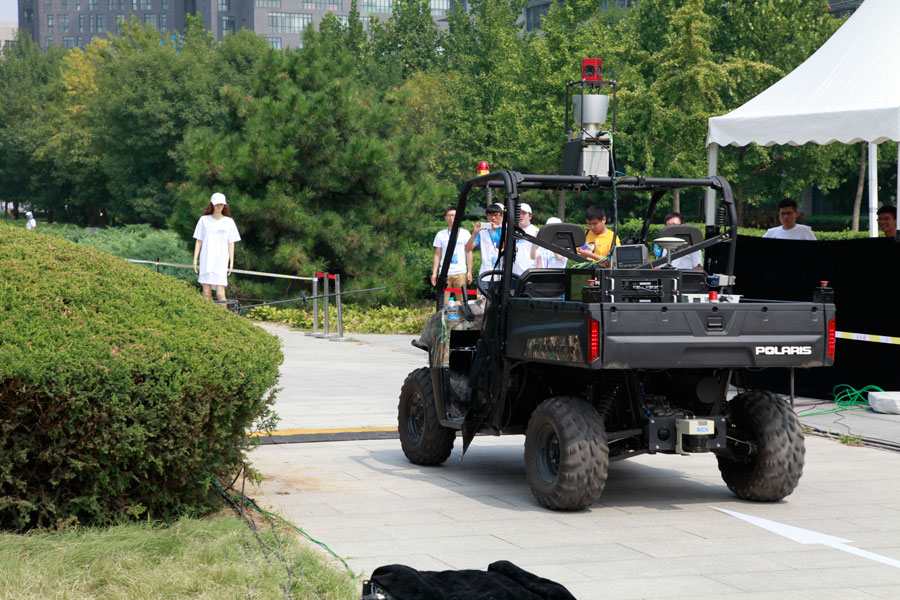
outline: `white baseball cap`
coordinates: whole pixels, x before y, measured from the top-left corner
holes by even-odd
[[[545,224],[548,225],[553,224],[562,223],[562,220],[557,217],[549,217],[546,222]]]
[[[214,205],[223,204],[221,205],[227,204],[225,195],[221,193],[217,192],[212,194],[210,198],[210,202]]]
[[[521,203],[520,206],[520,211],[522,212],[526,212],[530,214],[534,214],[529,204],[525,203]]]

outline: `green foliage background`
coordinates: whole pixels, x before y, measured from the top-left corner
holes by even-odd
[[[437,30],[427,0],[398,3],[385,21],[374,19],[367,36],[355,0],[345,25],[330,15],[304,35],[304,49],[271,50],[264,38],[245,31],[213,41],[199,17],[189,17],[181,47],[134,23],[84,49],[42,51],[25,37],[3,51],[0,72],[0,198],[35,208],[47,219],[89,225],[147,224],[176,231],[190,252],[192,228],[213,190],[227,194],[244,240],[238,246],[237,267],[309,276],[314,271],[341,272],[347,289],[390,285],[381,296],[361,295],[353,301],[398,304],[428,297],[432,225],[481,159],[495,169],[556,173],[564,139],[565,83],[578,78],[581,57],[603,57],[605,78],[619,81],[616,145],[617,169],[629,175],[694,177],[706,174],[706,119],[739,106],[798,66],[842,24],[827,13],[828,0],[759,0],[751,3],[710,0],[643,0],[631,9],[609,8],[605,0],[575,0],[552,4],[538,31],[524,31],[521,16],[526,0],[471,0],[466,11],[450,11],[447,31]],[[733,183],[741,218],[767,226],[755,215],[813,185],[827,194],[837,213],[850,213],[858,175],[860,147],[828,146],[722,148],[718,170]],[[610,205],[611,198],[584,190],[559,196],[530,195],[538,225],[563,206],[574,223],[588,204]],[[879,179],[885,189],[896,189],[896,147],[892,144],[881,146]],[[297,284],[247,282],[244,292],[257,297],[296,293]],[[641,194],[622,194],[618,206],[623,220],[639,215],[649,199]],[[685,191],[680,206],[687,216],[699,216],[702,197]]]
[[[211,303],[182,282],[53,235],[41,235],[0,223],[0,372],[0,528],[20,529],[74,522],[109,523],[128,515],[164,519],[212,506],[211,481],[225,478],[243,463],[249,443],[246,430],[273,425],[272,402],[282,356],[278,339]]]

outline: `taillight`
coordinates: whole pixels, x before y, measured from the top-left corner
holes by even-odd
[[[835,356],[836,334],[836,326],[835,319],[833,318],[828,321],[828,329],[827,348],[826,353],[828,358],[834,360]]]
[[[599,358],[600,341],[599,338],[599,322],[594,319],[589,319],[589,363]]]

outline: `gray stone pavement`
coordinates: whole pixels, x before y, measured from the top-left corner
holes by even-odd
[[[806,467],[799,488],[783,502],[761,504],[738,501],[722,484],[713,456],[642,456],[612,464],[604,496],[590,510],[574,513],[551,512],[536,505],[525,481],[522,436],[477,437],[462,461],[459,440],[451,458],[441,467],[422,468],[406,461],[396,439],[262,445],[251,453],[252,463],[266,478],[251,494],[262,506],[269,506],[344,557],[355,572],[368,576],[377,566],[399,563],[426,570],[486,569],[489,563],[504,559],[564,585],[579,599],[698,598],[783,599],[900,599],[900,568],[822,544],[802,544],[718,511],[717,507],[849,540],[846,545],[900,562],[900,453],[846,445],[819,437],[808,437]],[[397,397],[405,374],[426,363],[425,353],[408,345],[413,336],[354,336],[360,342],[331,342],[265,324],[284,340],[285,362],[276,410],[285,416],[280,428],[395,426]]]

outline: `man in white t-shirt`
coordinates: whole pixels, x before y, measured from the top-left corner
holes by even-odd
[[[466,251],[471,253],[475,247],[479,247],[481,254],[481,264],[479,274],[480,279],[481,274],[499,267],[496,263],[499,253],[501,228],[503,223],[504,209],[503,204],[493,203],[486,208],[486,222],[480,222],[475,225],[472,236],[466,245]],[[497,279],[493,275],[490,279],[493,281]]]
[[[520,275],[525,271],[535,267],[536,262],[532,257],[531,249],[534,244],[522,239],[516,239],[516,256],[512,271],[516,275]],[[537,236],[539,229],[531,223],[532,217],[532,210],[529,204],[523,202],[520,206],[520,212],[519,227],[523,229],[526,234],[533,236]]]
[[[466,249],[466,245],[470,238],[468,231],[460,226],[448,273],[446,287],[460,289],[465,285],[472,282],[472,253]],[[456,215],[456,207],[449,207],[445,210],[444,217],[448,227],[436,233],[433,243],[434,251],[433,268],[430,280],[433,286],[437,284],[437,278],[444,260],[449,244],[451,231]],[[444,292],[444,304],[448,303],[451,292]],[[461,294],[455,294],[456,300],[464,300]]]
[[[699,250],[684,256],[672,259],[671,262],[672,267],[681,270],[697,270],[702,269],[702,254]],[[678,212],[674,211],[666,215],[664,222],[666,226],[677,225],[684,225],[683,216]],[[665,257],[668,251],[662,248],[661,256]]]
[[[779,202],[778,209],[779,218],[782,226],[768,229],[762,237],[766,238],[815,241],[816,238],[811,228],[808,226],[796,223],[796,219],[800,214],[796,201],[790,198],[784,198]]]

